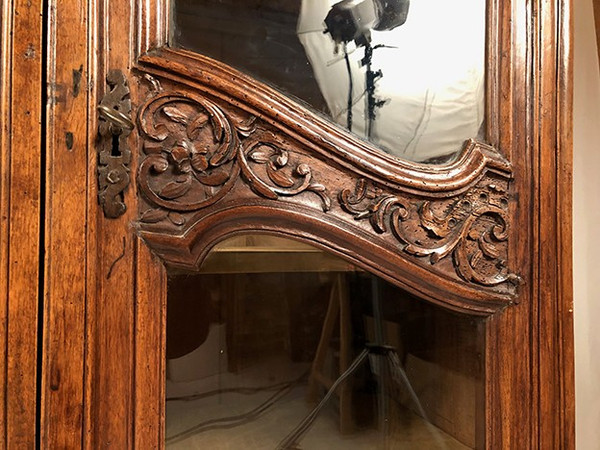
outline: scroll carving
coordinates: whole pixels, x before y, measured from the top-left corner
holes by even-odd
[[[305,163],[298,164],[292,169],[288,168],[289,158],[289,151],[282,149],[278,140],[273,137],[264,137],[259,139],[255,138],[248,140],[239,154],[239,159],[242,172],[244,178],[255,192],[267,198],[276,199],[280,196],[293,196],[303,192],[313,192],[321,198],[323,212],[329,211],[331,205],[331,200],[324,185],[314,182],[310,166]],[[259,174],[264,171],[263,177]]]
[[[385,194],[381,188],[374,187],[364,179],[359,179],[354,190],[345,189],[339,193],[339,202],[343,209],[352,214],[355,220],[368,220],[374,231],[380,234],[391,232],[400,245],[403,252],[421,258],[427,258],[433,266],[451,254],[457,274],[467,281],[487,286],[492,286],[507,282],[517,285],[521,283],[521,278],[508,270],[506,260],[506,246],[508,235],[508,199],[506,187],[485,177],[476,187],[455,198],[436,200],[419,199],[401,195]]]
[[[356,263],[427,295],[435,301],[472,312],[488,313],[512,302],[522,281],[509,267],[510,164],[492,147],[473,141],[467,142],[457,161],[446,166],[431,167],[400,162],[392,171],[387,156],[363,149],[354,141],[333,140],[329,134],[321,136],[313,130],[287,129],[278,118],[269,116],[262,109],[168,81],[170,87],[163,89],[156,79],[146,75],[151,93],[138,112],[138,127],[142,140],[142,151],[138,171],[138,183],[141,194],[140,215],[137,227],[141,237],[170,264],[188,269],[196,268],[212,244],[227,233],[254,230],[297,236],[346,255]],[[279,115],[287,114],[283,106],[277,106]]]
[[[140,188],[145,197],[154,207],[145,211],[140,218],[141,222],[156,223],[167,218],[176,225],[183,225],[184,219],[182,213],[199,210],[217,202],[226,195],[240,178],[257,194],[272,200],[310,192],[319,196],[324,211],[330,208],[331,202],[325,186],[314,181],[312,171],[308,164],[298,161],[292,162],[291,153],[280,139],[260,127],[255,117],[243,119],[226,114],[217,104],[203,97],[188,93],[164,93],[158,92],[142,107],[140,113],[140,129],[144,138],[143,152],[147,155],[140,165],[139,174]]]

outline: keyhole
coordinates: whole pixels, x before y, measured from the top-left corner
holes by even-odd
[[[122,154],[119,150],[119,141],[120,135],[114,134],[112,136],[112,141],[111,156],[119,156]]]

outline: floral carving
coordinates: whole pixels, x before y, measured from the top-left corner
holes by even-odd
[[[328,211],[332,205],[324,185],[312,181],[312,171],[308,164],[300,163],[292,169],[289,168],[289,151],[283,149],[283,144],[274,137],[258,139],[250,139],[244,143],[244,147],[240,154],[240,163],[243,176],[255,192],[267,198],[276,199],[280,196],[293,196],[303,192],[313,192],[321,198],[323,211]],[[265,176],[261,177],[258,170],[252,168],[253,164],[262,167]]]
[[[164,93],[155,89],[152,97],[141,109],[139,114],[140,130],[145,138],[143,150],[146,155],[139,167],[140,189],[148,201],[159,208],[152,208],[142,213],[140,220],[145,223],[156,223],[168,218],[174,225],[184,225],[183,213],[198,210],[215,203],[229,192],[241,176],[255,193],[270,199],[277,199],[281,196],[292,196],[305,192],[313,192],[319,196],[326,211],[331,204],[324,186],[314,182],[312,172],[308,165],[303,163],[290,164],[290,151],[283,148],[283,144],[271,135],[258,127],[254,116],[244,120],[229,116],[213,102],[203,97],[189,93]]]
[[[522,280],[508,269],[508,183],[511,177],[509,164],[491,148],[473,142],[467,149],[463,163],[470,167],[456,180],[446,184],[432,177],[440,172],[422,170],[397,184],[381,184],[361,178],[349,189],[351,183],[372,167],[366,165],[360,172],[347,163],[339,165],[275,126],[232,105],[222,106],[221,102],[190,90],[178,91],[163,89],[157,80],[150,79],[150,96],[137,115],[143,146],[138,171],[138,184],[144,200],[139,220],[139,231],[155,250],[177,265],[191,267],[197,265],[196,233],[204,233],[223,216],[235,217],[235,205],[257,206],[256,214],[278,214],[271,202],[295,198],[295,207],[282,208],[282,214],[304,215],[305,208],[319,208],[328,214],[319,217],[314,210],[306,217],[340,230],[351,221],[366,223],[359,232],[361,245],[380,246],[388,251],[395,246],[399,249],[393,264],[397,264],[403,259],[422,261],[421,266],[439,276],[434,282],[443,286],[449,278],[465,280],[474,290],[475,302],[480,302],[479,291],[482,286],[501,304],[516,294],[515,286]],[[333,189],[339,192],[337,205],[332,205],[330,193]],[[286,226],[284,221],[268,224],[278,231]],[[421,173],[425,175],[418,184],[412,181]],[[245,208],[243,213],[252,217],[253,212]],[[370,239],[377,233],[383,239]]]
[[[432,266],[451,254],[456,272],[465,280],[489,286],[493,286],[506,282],[517,284],[522,283],[520,277],[509,272],[505,259],[508,227],[507,220],[508,199],[505,187],[495,184],[489,179],[485,179],[474,188],[456,198],[437,200],[423,200],[385,193],[380,188],[369,185],[364,179],[359,179],[354,190],[345,189],[340,192],[339,199],[342,208],[353,215],[355,220],[369,220],[372,227],[378,234],[391,232],[401,246],[403,252],[419,257],[427,257]]]
[[[243,125],[236,128],[216,105],[200,97],[187,94],[166,94],[162,93],[155,96],[143,106],[140,115],[140,129],[146,138],[143,149],[147,156],[140,165],[140,188],[147,199],[154,204],[167,210],[182,212],[196,210],[214,203],[230,190],[239,173],[239,168],[234,162],[239,142],[239,135],[245,131]],[[157,214],[145,213],[145,219],[156,220]]]

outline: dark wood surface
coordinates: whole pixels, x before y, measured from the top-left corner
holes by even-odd
[[[481,301],[481,312],[512,301],[522,280],[507,267],[507,242],[509,234],[510,164],[492,147],[472,141],[467,143],[459,160],[447,166],[432,167],[399,161],[289,101],[271,89],[261,86],[239,73],[185,52],[168,51],[142,59],[143,68],[163,77],[160,81],[153,78],[150,92],[138,115],[144,150],[138,177],[144,204],[137,227],[144,240],[170,264],[191,268],[200,264],[210,233],[217,239],[230,232],[259,227],[265,231],[284,232],[336,251],[357,264],[367,265],[402,284],[423,292],[428,288],[419,281],[423,277],[438,290],[428,292],[429,297],[459,308],[477,311],[476,303]],[[207,113],[216,118],[196,138],[190,128]],[[211,133],[223,130],[223,145],[214,145]],[[163,78],[189,77],[189,84],[174,84]],[[497,254],[478,265],[481,252]],[[318,134],[337,135],[336,145]],[[449,281],[460,290],[443,292]],[[370,254],[386,256],[366,256],[360,246],[370,246]],[[256,224],[259,215],[268,215],[271,220]],[[194,153],[196,148],[208,148],[206,156]],[[223,78],[228,82],[217,86],[211,81]],[[199,86],[196,79],[204,79],[206,86]],[[245,207],[234,211],[232,203]]]
[[[265,87],[218,64],[186,52],[161,49],[168,36],[167,2],[152,0],[143,3],[70,1],[50,2],[48,22],[48,117],[42,146],[42,23],[40,3],[6,2],[2,3],[1,164],[0,290],[3,300],[0,334],[5,354],[1,360],[0,430],[7,446],[31,446],[35,439],[38,281],[44,272],[43,335],[39,426],[42,446],[48,448],[158,448],[164,446],[164,405],[166,278],[163,262],[188,267],[196,266],[215,242],[238,231],[259,230],[296,238],[328,250],[434,303],[485,318],[485,418],[478,424],[479,448],[574,448],[574,405],[571,266],[571,2],[489,1],[488,28],[487,144],[473,144],[455,166],[430,168],[394,159],[363,143]],[[153,101],[167,94],[193,105],[179,108],[179,120],[190,120],[184,111],[199,113],[209,105],[237,139],[225,167],[234,174],[202,195],[173,184],[162,197],[151,192],[172,183],[187,183],[171,164],[161,181],[143,172],[151,146],[159,153],[171,156],[177,145],[154,138],[142,124],[159,118],[163,126],[173,126]],[[475,220],[477,235],[502,218],[509,224],[507,238],[495,240],[493,247],[506,262],[505,275],[519,275],[525,283],[517,287],[507,279],[492,286],[467,275],[454,250],[439,259],[409,251],[397,236],[419,246],[424,202],[445,207],[483,189],[501,204],[488,221]],[[124,194],[128,212],[118,219],[105,219],[97,204],[96,159],[96,106],[105,88],[105,76],[112,67],[121,69],[129,76],[133,109],[141,107],[137,131],[128,138],[134,155],[131,186]],[[284,176],[269,174],[260,154],[249,164],[248,155],[266,142],[268,152],[288,151],[288,160],[278,168],[292,171],[307,163],[313,180],[293,194]],[[403,214],[403,207],[386,209],[378,217],[377,200],[403,205],[412,224],[406,235],[393,228],[389,213]],[[371,211],[357,216],[347,204],[363,181],[370,186]],[[39,148],[45,148],[45,206],[41,229],[42,158]],[[39,265],[40,235],[45,243],[43,269]],[[299,181],[308,173],[303,166],[292,180]],[[429,236],[425,243],[434,247],[439,238]],[[477,270],[492,277],[491,265]],[[250,133],[250,116],[260,139]],[[455,248],[468,241],[465,233]]]

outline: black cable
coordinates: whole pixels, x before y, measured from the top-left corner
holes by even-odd
[[[326,404],[339,385],[355,372],[366,359],[370,352],[370,348],[365,348],[354,360],[348,368],[340,376],[333,384],[326,394],[316,407],[306,416],[295,429],[278,444],[277,450],[289,450],[297,448],[297,444],[304,434],[308,431],[322,409]]]
[[[166,443],[172,443],[180,441],[190,436],[215,429],[230,428],[236,427],[247,423],[256,419],[279,400],[285,396],[291,390],[293,386],[289,386],[278,391],[254,409],[246,413],[234,416],[208,420],[182,432],[166,438]]]
[[[347,71],[348,72],[349,84],[347,104],[347,127],[350,132],[352,129],[352,124],[353,116],[352,118],[353,110],[352,112],[353,102],[353,80],[351,67],[346,43],[344,43],[343,48]]]
[[[308,375],[305,373],[295,380],[288,382],[280,389],[255,408],[243,414],[220,418],[207,420],[188,429],[173,435],[166,438],[165,443],[175,443],[187,438],[192,435],[216,429],[233,428],[250,422],[258,418],[278,401],[286,395]],[[218,393],[218,390],[210,392]]]
[[[282,382],[271,385],[255,387],[245,387],[225,388],[194,394],[182,396],[170,397],[166,398],[166,402],[173,401],[193,401],[212,396],[221,394],[236,393],[244,395],[249,395],[264,391],[269,391],[283,388],[289,385],[298,383],[301,379],[306,377],[307,373],[295,380]]]

